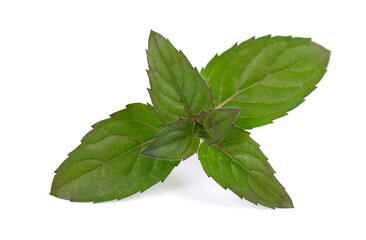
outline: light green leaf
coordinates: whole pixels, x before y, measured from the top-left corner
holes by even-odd
[[[133,194],[139,191],[143,191],[166,178],[175,166],[179,164],[179,161],[173,162],[145,156],[140,154],[141,150],[145,148],[154,139],[156,134],[162,129],[160,121],[156,116],[150,106],[142,104],[137,103],[128,105],[126,109],[112,114],[109,119],[96,123],[93,128],[82,140],[82,144],[77,147],[61,165],[57,170],[51,188],[51,195],[73,201],[92,201],[97,202],[123,198]]]
[[[149,39],[149,48],[147,52],[147,56],[149,65],[148,75],[150,80],[151,89],[149,91],[154,107],[154,109],[164,126],[181,118],[188,118],[192,119],[203,110],[207,110],[213,108],[212,90],[208,88],[206,83],[195,67],[194,69],[181,51],[177,51],[170,42],[158,33],[151,31]]]
[[[234,124],[245,129],[249,129],[270,123],[275,119],[285,115],[289,111],[303,102],[305,97],[316,88],[315,86],[325,74],[330,55],[329,51],[308,39],[303,38],[281,37],[274,37],[267,36],[256,39],[252,38],[238,45],[236,44],[220,56],[216,55],[201,72],[202,75],[213,89],[214,100],[217,104],[217,108],[226,107],[238,107],[243,109]]]
[[[248,200],[256,204],[258,203],[265,206],[273,208],[289,208],[293,207],[292,201],[283,187],[274,176],[274,171],[267,161],[267,159],[260,149],[258,144],[251,139],[248,132],[236,127],[232,127],[227,133],[225,137],[217,144],[209,146],[208,144],[202,143],[199,149],[198,155],[204,170],[208,176],[212,178],[225,189],[229,188],[231,190],[240,197]]]
[[[200,128],[196,128],[196,123],[191,120],[179,120],[171,123],[160,132],[158,134],[154,141],[145,148],[142,154],[149,156],[154,157],[170,160],[178,160],[185,159],[197,152],[200,143],[200,139],[198,136]]]
[[[230,128],[240,112],[241,108],[223,108],[219,109],[215,109],[209,110],[207,112],[203,112],[198,115],[196,119],[198,123],[202,125],[205,131],[206,135],[205,139],[205,143],[209,144],[209,145],[218,143],[219,140],[224,137],[228,129]]]

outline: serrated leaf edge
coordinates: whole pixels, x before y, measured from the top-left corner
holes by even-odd
[[[153,155],[145,153],[145,150],[148,149],[149,145],[140,153],[140,154],[151,157],[156,158],[157,158],[169,161],[179,161],[188,159],[190,157],[196,153],[197,153],[198,149],[192,154],[186,157],[178,158],[171,158],[157,157]],[[168,124],[165,128],[170,126],[182,120],[190,120],[194,122],[195,126],[197,125],[196,121],[189,118],[179,118],[181,119],[172,122]],[[164,129],[162,129],[162,130],[158,132],[153,140],[150,144],[155,140]],[[193,132],[194,133],[190,134],[183,138],[177,140],[179,140],[184,139],[193,135],[198,135]],[[198,136],[197,137],[198,139]]]
[[[228,126],[226,130],[225,131],[223,136],[219,138],[218,139],[217,141],[210,144],[205,141],[204,142],[208,145],[210,146],[218,143],[221,139],[225,137],[227,133],[230,128],[231,127],[235,124],[234,123],[238,117],[240,113],[241,112],[241,108],[228,107],[224,108],[219,108],[222,109],[235,109],[235,110],[239,109],[240,111],[238,111],[235,117]],[[206,111],[202,110],[197,116],[197,117],[204,113],[206,113],[211,111],[220,110],[218,109],[211,109]]]
[[[211,103],[213,107],[214,109],[216,105],[214,101],[212,87],[208,85],[206,81],[195,66],[194,68],[188,59],[183,52],[179,49],[179,50],[172,44],[168,38],[166,38],[160,34],[152,30],[150,30],[150,36],[151,38],[155,34],[160,36],[169,42],[172,47],[179,53],[181,53],[186,60],[189,64],[190,66],[197,74],[203,82],[206,88],[209,92],[210,93]],[[175,81],[175,78],[169,65],[168,65],[166,60],[162,54],[159,48],[157,43],[157,39],[154,37],[158,50],[164,61],[166,66],[169,70],[170,74],[172,77],[174,81],[174,86],[177,91],[178,92],[185,107],[189,115],[191,120],[195,121],[195,119],[191,112],[191,111],[186,103],[183,95],[181,91],[179,90]],[[153,109],[155,113],[158,117],[161,122],[162,122],[162,126],[164,127],[164,124],[160,117],[158,116],[156,112],[155,107],[153,107]],[[148,61],[148,65],[149,69],[145,70],[148,72],[152,70]],[[150,86],[152,86],[151,81],[149,75],[148,75]],[[146,54],[150,51],[150,46],[148,46],[149,49],[146,50]],[[151,88],[147,88],[147,89],[150,95],[150,93]],[[167,111],[164,107],[163,110]]]
[[[247,198],[243,195],[240,195],[236,193],[232,190],[230,188],[221,186],[215,179],[215,178],[211,175],[203,168],[204,171],[208,177],[213,179],[216,182],[225,190],[229,190],[239,197],[239,198],[243,199],[243,198],[252,203],[256,205],[260,204],[261,205],[272,209],[281,208],[294,208],[293,202],[292,201],[290,197],[287,193],[286,191],[285,192],[288,197],[290,206],[288,207],[279,207],[277,206],[273,207],[261,204],[258,201],[254,202]],[[248,173],[247,177],[249,174],[255,179],[262,184],[268,189],[275,194],[281,199],[285,200],[287,199],[284,199],[265,184],[256,177],[255,176],[251,174],[251,172],[235,160],[232,156],[219,146],[216,144],[210,146],[214,146],[227,155],[232,161],[231,163],[235,162],[237,164],[244,170]],[[275,172],[269,163],[270,168],[274,171],[271,175],[281,186],[284,190],[286,190],[286,189],[277,179],[275,176]],[[266,199],[264,199],[260,196],[258,194],[249,183],[249,180],[248,183],[253,192],[254,193],[260,198],[266,201]],[[250,133],[239,127],[235,126],[234,125],[233,128],[237,128],[247,133],[249,137]],[[252,139],[251,139],[256,145],[255,147],[260,151],[261,151],[259,147],[260,145],[257,143]],[[223,144],[226,144],[232,142],[237,142],[235,141],[230,141]],[[268,163],[268,159],[266,156],[266,160]],[[235,180],[235,176],[232,172]],[[207,143],[206,144],[209,146]]]

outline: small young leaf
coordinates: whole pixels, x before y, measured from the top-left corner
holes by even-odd
[[[218,143],[219,140],[224,137],[228,129],[230,128],[240,112],[241,108],[223,108],[219,109],[215,109],[209,110],[205,112],[200,113],[196,118],[197,122],[203,126],[206,133],[205,143],[209,145]]]
[[[160,158],[170,160],[178,160],[185,159],[197,152],[200,142],[200,138],[197,136],[198,134],[195,127],[195,122],[191,120],[179,120],[171,123],[160,132],[158,134],[154,141],[147,146],[142,153],[143,154],[148,156]]]
[[[207,85],[205,81],[195,67],[194,69],[181,51],[177,51],[170,42],[158,33],[151,31],[149,39],[149,48],[147,52],[147,56],[149,65],[148,75],[150,80],[151,89],[149,91],[154,107],[154,109],[164,126],[181,118],[193,118],[203,110],[207,110],[213,108],[213,103],[212,90]]]
[[[136,103],[128,105],[126,109],[112,114],[109,119],[96,123],[93,128],[82,140],[82,144],[75,149],[56,171],[51,190],[51,195],[73,201],[92,201],[97,202],[123,198],[133,194],[139,191],[143,191],[166,178],[175,166],[179,164],[179,161],[173,162],[141,155],[140,151],[148,145],[154,139],[156,134],[161,130],[160,122],[149,105]]]
[[[256,39],[252,38],[244,42],[239,45],[235,45],[220,56],[216,55],[201,72],[202,75],[213,89],[214,99],[218,108],[223,107],[240,107],[242,110],[234,124],[245,129],[249,129],[270,123],[275,119],[285,115],[288,112],[303,102],[305,97],[315,89],[315,86],[325,74],[329,59],[330,52],[321,46],[313,42],[309,39],[286,37],[274,37],[267,36]]]
[[[240,197],[243,197],[256,204],[258,203],[265,206],[273,208],[289,208],[293,207],[292,201],[281,184],[277,180],[273,175],[274,171],[267,161],[267,159],[259,148],[258,144],[251,139],[248,132],[236,127],[231,127],[224,138],[217,144],[210,146],[203,142],[199,149],[198,155],[205,172],[224,188],[228,188]]]

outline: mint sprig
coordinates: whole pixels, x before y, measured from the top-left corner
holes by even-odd
[[[91,131],[83,138],[81,143],[58,168],[51,187],[51,195],[69,200],[82,202],[89,201],[98,202],[125,198],[135,193],[144,191],[158,182],[163,181],[180,162],[198,151],[198,156],[205,172],[224,188],[251,202],[272,208],[290,208],[294,205],[283,187],[274,176],[274,171],[257,144],[244,129],[249,129],[267,124],[284,115],[302,102],[324,75],[329,60],[330,52],[309,39],[301,38],[265,36],[257,39],[253,38],[231,48],[222,54],[214,57],[200,73],[192,67],[185,55],[174,47],[166,38],[151,30],[147,55],[149,67],[148,73],[151,87],[149,91],[153,106],[137,103],[131,104],[125,109],[111,115],[109,119],[96,123]]]

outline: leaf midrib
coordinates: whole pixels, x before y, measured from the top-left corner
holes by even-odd
[[[164,56],[163,55],[156,38],[154,36],[153,38],[156,44],[158,51],[162,58],[169,71],[171,76],[172,76],[174,82],[174,86],[178,93],[179,93],[183,103],[186,109],[189,114],[191,119],[194,120],[193,116],[185,101],[184,97],[182,93],[179,89],[176,83],[175,77],[172,71],[172,70],[168,64]]]
[[[230,154],[218,145],[216,144],[212,145],[214,146],[227,155],[232,161],[236,163],[250,175],[256,180],[264,186],[270,191],[274,193],[276,195],[281,199],[283,199],[282,196],[277,193],[273,190],[266,184],[264,183],[254,175],[253,176],[252,172],[245,167],[240,163],[233,158]]]
[[[59,189],[60,190],[64,188],[65,187],[78,179],[83,176],[91,172],[99,169],[103,167],[107,164],[108,164],[118,158],[138,148],[143,146],[144,145],[153,141],[153,139],[142,143],[141,144],[134,147],[124,152],[108,161],[95,168],[88,171],[74,179],[69,182],[66,183],[62,185]]]
[[[239,94],[261,83],[269,77],[271,76],[288,70],[299,62],[304,60],[304,58],[300,60],[299,60],[287,67],[283,69],[273,73],[272,72],[268,74],[264,77],[251,85],[245,88],[235,92],[235,93],[217,106],[214,108],[221,108]],[[263,50],[267,48],[272,45],[268,45],[270,46],[265,47],[258,53],[252,58],[246,66],[240,78],[241,79],[245,72],[247,68],[253,61],[256,58],[263,52]],[[269,67],[271,68],[271,67],[278,58],[280,56],[285,52],[294,47],[288,47],[278,55]],[[223,82],[223,77],[222,75],[222,81],[220,82]],[[221,99],[221,94],[219,95],[220,99]]]
[[[174,142],[171,142],[165,145],[160,146],[155,149],[161,149],[162,147],[166,147],[166,146],[174,144],[179,141],[181,142],[188,138],[189,137],[191,137],[198,134],[193,133],[189,133],[189,134],[185,136],[174,140]],[[169,133],[171,134],[174,132]],[[165,137],[168,136],[167,134]]]

